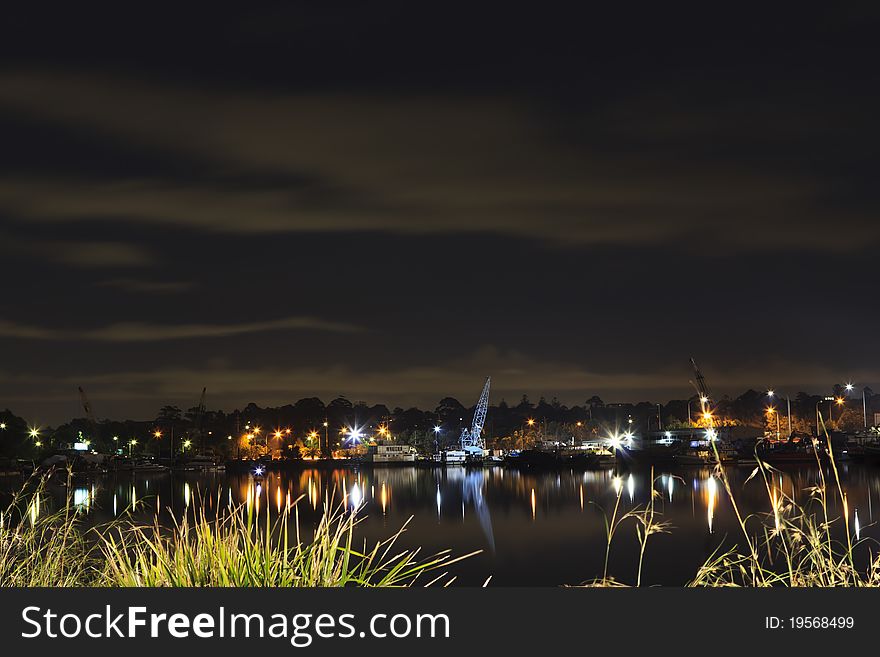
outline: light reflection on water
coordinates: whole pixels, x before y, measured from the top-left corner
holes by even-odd
[[[390,536],[412,516],[399,547],[421,547],[425,556],[447,548],[458,554],[482,549],[483,553],[454,567],[461,583],[479,585],[491,574],[493,585],[555,585],[581,582],[601,574],[605,542],[605,514],[610,515],[619,497],[620,515],[649,503],[653,493],[657,517],[672,523],[671,533],[651,538],[646,555],[644,581],[650,584],[685,584],[699,566],[721,543],[730,547],[738,541],[738,527],[723,485],[707,469],[655,472],[652,482],[650,470],[619,473],[612,470],[580,472],[522,472],[493,467],[488,469],[391,467],[359,471],[310,469],[285,473],[268,472],[259,481],[250,476],[216,473],[176,475],[165,473],[110,475],[70,488],[70,501],[89,523],[100,524],[134,509],[134,517],[151,518],[158,506],[161,524],[204,508],[209,514],[241,504],[254,513],[278,514],[295,504],[303,527],[316,523],[326,503],[331,509],[340,505],[364,519],[356,530],[370,543]],[[777,474],[766,483],[758,477],[746,482],[751,469],[729,469],[730,482],[743,516],[766,513],[769,527],[779,526],[784,500],[792,497],[803,504],[819,478],[816,467],[801,467]],[[851,465],[841,467],[846,506],[835,489],[828,494],[831,514],[841,516],[846,512],[853,539],[880,538],[873,521],[873,497],[880,494],[880,471]],[[614,536],[609,573],[626,582],[633,576],[637,554],[634,525],[624,525]],[[29,522],[64,503],[68,490],[62,486],[50,486],[48,501],[35,500],[26,510]]]

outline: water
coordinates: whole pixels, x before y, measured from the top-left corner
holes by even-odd
[[[421,547],[424,556],[449,548],[457,555],[481,549],[481,554],[451,567],[459,584],[480,585],[491,575],[491,586],[576,584],[601,575],[605,556],[605,512],[610,516],[619,490],[621,498],[619,516],[649,502],[651,470],[616,475],[613,471],[524,473],[499,467],[485,469],[392,467],[359,471],[306,469],[298,472],[268,473],[261,483],[249,476],[218,473],[175,475],[169,473],[110,475],[74,487],[71,498],[91,524],[101,524],[125,512],[134,501],[149,506],[139,513],[146,520],[157,506],[162,509],[161,522],[169,524],[173,515],[191,514],[198,504],[211,510],[245,502],[255,491],[260,495],[260,513],[273,513],[298,496],[301,523],[305,527],[316,523],[326,501],[346,504],[364,518],[357,532],[371,544],[395,533],[411,518],[399,547]],[[742,536],[722,484],[706,468],[654,473],[655,507],[659,519],[672,523],[670,533],[651,536],[645,559],[642,584],[681,585],[689,581],[706,558],[720,545],[733,546]],[[857,515],[860,538],[880,538],[874,523],[874,507],[880,504],[880,469],[843,464],[840,472],[854,534]],[[634,520],[628,520],[614,537],[608,574],[626,583],[635,582],[638,554]],[[742,514],[772,512],[764,481],[759,477],[746,482],[752,468],[729,468],[729,475]],[[796,466],[774,476],[773,488],[804,502],[820,476],[817,466]],[[830,500],[831,516],[842,516],[843,506],[836,489]],[[64,504],[66,488],[53,485],[49,490],[55,505]],[[860,552],[866,558],[868,544]]]

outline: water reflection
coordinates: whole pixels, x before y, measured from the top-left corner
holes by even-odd
[[[131,511],[136,519],[150,521],[158,511],[160,524],[170,525],[173,517],[205,510],[209,517],[243,503],[250,513],[277,515],[294,506],[305,537],[310,524],[317,524],[325,506],[356,512],[363,522],[357,526],[358,540],[384,540],[412,517],[399,547],[421,547],[426,555],[448,549],[457,554],[483,549],[483,554],[455,569],[462,582],[478,585],[493,574],[493,584],[574,584],[602,573],[606,519],[619,499],[620,515],[648,504],[654,487],[657,515],[672,525],[671,533],[649,546],[644,579],[651,584],[681,584],[691,578],[699,565],[719,546],[733,547],[741,533],[723,485],[708,469],[657,472],[653,480],[650,471],[526,472],[496,468],[481,469],[388,467],[359,471],[307,469],[289,473],[268,472],[262,477],[216,473],[177,475],[162,473],[112,475],[70,487],[50,485],[47,496],[21,510],[21,519],[30,522],[69,503],[87,523],[100,524]],[[798,467],[774,473],[767,483],[759,477],[749,480],[750,468],[728,470],[742,516],[763,518],[768,528],[783,528],[789,499],[804,505],[820,477],[817,467]],[[844,499],[835,488],[828,495],[830,516],[849,519],[849,528],[856,541],[880,538],[873,520],[873,496],[880,493],[880,470],[851,466],[842,467]],[[616,533],[612,561],[615,576],[626,582],[638,551],[633,524],[626,524]],[[844,523],[839,521],[840,540],[845,542]],[[871,542],[863,542],[866,556]]]
[[[463,486],[463,499],[464,503],[471,503],[474,507],[485,538],[492,552],[495,552],[495,545],[494,536],[491,519],[488,506],[484,499],[483,492],[485,481],[485,474],[483,470],[470,470],[465,476]],[[533,492],[533,515],[534,513],[534,490]]]

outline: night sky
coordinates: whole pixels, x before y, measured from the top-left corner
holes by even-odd
[[[150,418],[163,403],[193,406],[206,385],[209,409],[276,404],[311,395],[432,408],[446,394],[473,405],[486,375],[493,375],[493,402],[545,395],[574,405],[597,393],[606,401],[663,400],[691,395],[689,357],[698,358],[714,390],[736,394],[748,387],[822,391],[841,381],[878,386],[878,171],[880,99],[879,10],[853,3],[814,13],[790,7],[672,9],[661,3],[575,11],[540,2],[521,10],[508,4],[326,2],[307,9],[291,5],[177,6],[171,11],[123,3],[89,14],[80,3],[58,10],[5,8],[0,30],[0,405],[44,424],[82,415],[75,386],[84,386],[99,417]]]

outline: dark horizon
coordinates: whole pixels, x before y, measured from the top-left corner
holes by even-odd
[[[717,8],[613,7],[534,11],[483,6],[342,3],[332,7],[177,7],[173,13],[68,7],[46,13],[25,5],[8,9],[0,31],[0,277],[0,406],[47,424],[79,414],[78,385],[87,391],[98,417],[146,416],[164,403],[193,407],[206,386],[210,406],[269,405],[306,396],[422,406],[447,396],[472,404],[486,375],[494,376],[493,400],[554,397],[571,406],[595,394],[610,402],[684,398],[691,393],[689,358],[694,355],[720,395],[755,388],[829,390],[837,382],[880,388],[880,366],[871,351],[880,314],[876,300],[878,92],[874,51],[880,8],[867,6],[721,11]]]

